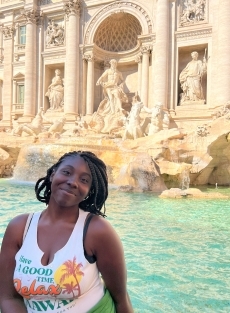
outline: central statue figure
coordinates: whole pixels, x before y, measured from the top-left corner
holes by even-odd
[[[103,89],[103,93],[105,97],[105,99],[100,103],[99,108],[100,113],[103,113],[103,115],[109,114],[114,114],[120,111],[122,111],[122,102],[128,102],[128,99],[126,95],[123,90],[124,80],[122,74],[122,73],[117,70],[117,60],[113,59],[109,61],[111,68],[106,70],[97,81],[96,85],[102,85]]]

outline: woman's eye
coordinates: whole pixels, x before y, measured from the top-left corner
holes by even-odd
[[[88,183],[88,179],[82,178],[82,182],[84,183]]]
[[[65,170],[62,171],[62,172],[67,175],[71,174],[70,173],[69,171]]]

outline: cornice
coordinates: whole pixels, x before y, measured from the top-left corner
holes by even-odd
[[[209,26],[209,27],[192,30],[192,29],[175,32],[175,36],[177,41],[184,41],[201,38],[211,37],[212,35],[212,27]]]

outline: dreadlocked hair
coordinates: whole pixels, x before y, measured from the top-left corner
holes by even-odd
[[[35,191],[37,199],[42,202],[46,203],[47,206],[50,200],[51,190],[51,183],[50,179],[51,175],[67,157],[71,157],[78,156],[82,157],[87,163],[91,172],[92,178],[92,184],[87,198],[86,198],[81,202],[79,203],[79,207],[85,211],[90,212],[94,214],[106,217],[105,212],[105,202],[108,196],[108,179],[106,171],[106,166],[102,160],[98,158],[95,154],[89,151],[73,151],[63,155],[58,161],[58,162],[49,168],[45,177],[40,178],[35,185]],[[104,205],[104,212],[100,211]]]

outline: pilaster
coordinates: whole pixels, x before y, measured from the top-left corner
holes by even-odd
[[[230,34],[229,30],[230,12],[230,0],[219,0],[219,8],[218,12],[219,17],[218,30],[218,80],[216,81],[217,87],[216,85],[215,91],[217,95],[217,105],[223,105],[230,101],[230,87],[229,89],[230,83]]]
[[[155,56],[155,63],[154,92],[154,99],[155,105],[158,101],[162,103],[164,107],[167,107],[168,82],[168,64],[169,30],[169,10],[170,0],[157,0],[156,25],[156,33]]]
[[[13,90],[12,69],[13,44],[13,39],[14,29],[13,25],[10,25],[3,27],[2,30],[4,41],[4,65],[3,78],[4,84],[2,101],[3,109],[3,113],[2,120],[0,125],[6,127],[11,127],[12,123],[11,119]]]
[[[37,92],[36,88],[37,70],[37,65],[36,67],[37,60],[36,37],[37,33],[36,32],[36,25],[40,18],[40,12],[32,8],[27,10],[24,10],[23,14],[26,20],[26,36],[25,59],[25,85],[24,108],[24,112],[23,117],[19,120],[27,122],[31,121],[35,115],[36,111],[36,104]]]

